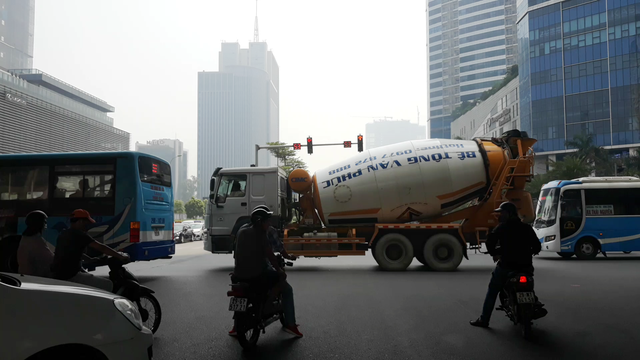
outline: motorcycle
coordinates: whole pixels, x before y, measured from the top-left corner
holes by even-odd
[[[144,326],[154,333],[158,330],[162,317],[161,307],[159,302],[154,295],[155,292],[146,286],[140,284],[137,278],[125,267],[123,262],[116,258],[112,257],[102,257],[90,263],[90,268],[106,264],[110,268],[109,277],[113,284],[113,293],[125,297],[136,304],[140,313]]]
[[[229,311],[234,311],[234,325],[240,345],[246,350],[253,350],[256,346],[261,332],[265,333],[266,327],[279,320],[284,327],[284,317],[281,293],[273,296],[270,290],[266,292],[256,289],[258,284],[252,284],[240,281],[232,272],[231,277],[231,291],[227,291],[227,296],[231,297],[229,305]],[[293,262],[285,261],[282,255],[277,255],[280,266],[283,270],[287,266],[293,266]]]
[[[534,290],[534,280],[532,274],[521,272],[514,272],[509,275],[508,280],[499,295],[501,305],[495,310],[504,311],[507,317],[516,325],[522,324],[522,336],[526,339],[530,338],[532,329],[533,320],[539,319],[547,314],[547,310],[543,308],[544,305],[539,302]]]

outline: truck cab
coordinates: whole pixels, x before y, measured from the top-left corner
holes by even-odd
[[[272,220],[274,227],[278,228],[290,218],[289,204],[291,199],[291,191],[288,185],[286,173],[278,167],[245,167],[241,168],[217,168],[211,178],[210,185],[210,194],[207,215],[207,225],[208,235],[204,241],[204,249],[213,253],[232,253],[235,247],[235,237],[241,226],[249,223],[251,210],[259,205],[267,205],[274,213]]]

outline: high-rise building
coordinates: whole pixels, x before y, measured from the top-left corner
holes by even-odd
[[[32,68],[34,43],[34,26],[35,0],[0,0],[0,70],[17,69],[28,69]]]
[[[382,119],[366,124],[364,140],[366,150],[406,141],[426,139],[426,126],[413,123],[408,120],[394,120]]]
[[[538,141],[534,147],[537,157],[560,160],[567,151],[566,142],[579,134],[591,134],[596,145],[611,149],[614,155],[623,157],[636,152],[640,144],[640,21],[636,18],[640,13],[640,1],[600,0],[577,0],[561,1],[530,0],[518,2],[518,38],[520,50],[519,65],[521,128]]]
[[[242,49],[238,43],[223,43],[219,55],[219,72],[198,72],[198,151],[197,170],[199,182],[198,193],[201,198],[209,193],[209,180],[216,167],[247,167],[255,163],[255,144],[265,145],[279,140],[279,68],[273,53],[268,50],[267,42],[251,42],[248,49]],[[266,150],[259,153],[259,166],[275,165],[275,160]]]
[[[78,152],[101,151],[120,151],[129,150],[130,142],[130,134],[113,126],[113,119],[106,114],[115,111],[114,107],[102,100],[36,69],[25,69],[8,72],[0,71],[0,153]]]
[[[186,193],[187,171],[187,162],[188,152],[183,147],[183,142],[177,139],[159,139],[147,141],[143,143],[136,142],[135,147],[136,151],[147,153],[158,157],[166,161],[171,165],[172,173],[172,187],[175,200],[189,201],[190,197]]]
[[[462,102],[476,100],[485,91],[504,78],[509,67],[516,64],[517,59],[516,14],[516,0],[427,0],[427,17],[429,96],[430,111],[429,118],[429,138],[451,138],[450,126],[452,119],[451,115]]]
[[[32,67],[34,20],[34,0],[0,0],[0,153],[75,152],[129,150],[130,142],[130,134],[113,126],[113,119],[106,114],[115,111],[114,107],[102,100],[61,80]]]

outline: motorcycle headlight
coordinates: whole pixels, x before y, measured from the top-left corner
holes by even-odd
[[[114,304],[115,306],[125,318],[131,322],[138,330],[142,330],[143,324],[141,316],[135,304],[127,299],[123,298],[119,298],[114,300]]]

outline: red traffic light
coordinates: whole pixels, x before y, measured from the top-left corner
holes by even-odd
[[[299,143],[294,143],[293,145],[293,149],[296,150],[301,150],[301,144]]]
[[[312,143],[312,138],[310,137],[307,138],[307,143]]]
[[[363,140],[363,136],[361,135],[358,136],[358,141],[362,141]]]
[[[352,145],[351,141],[344,141],[344,148],[351,148],[351,143]]]

